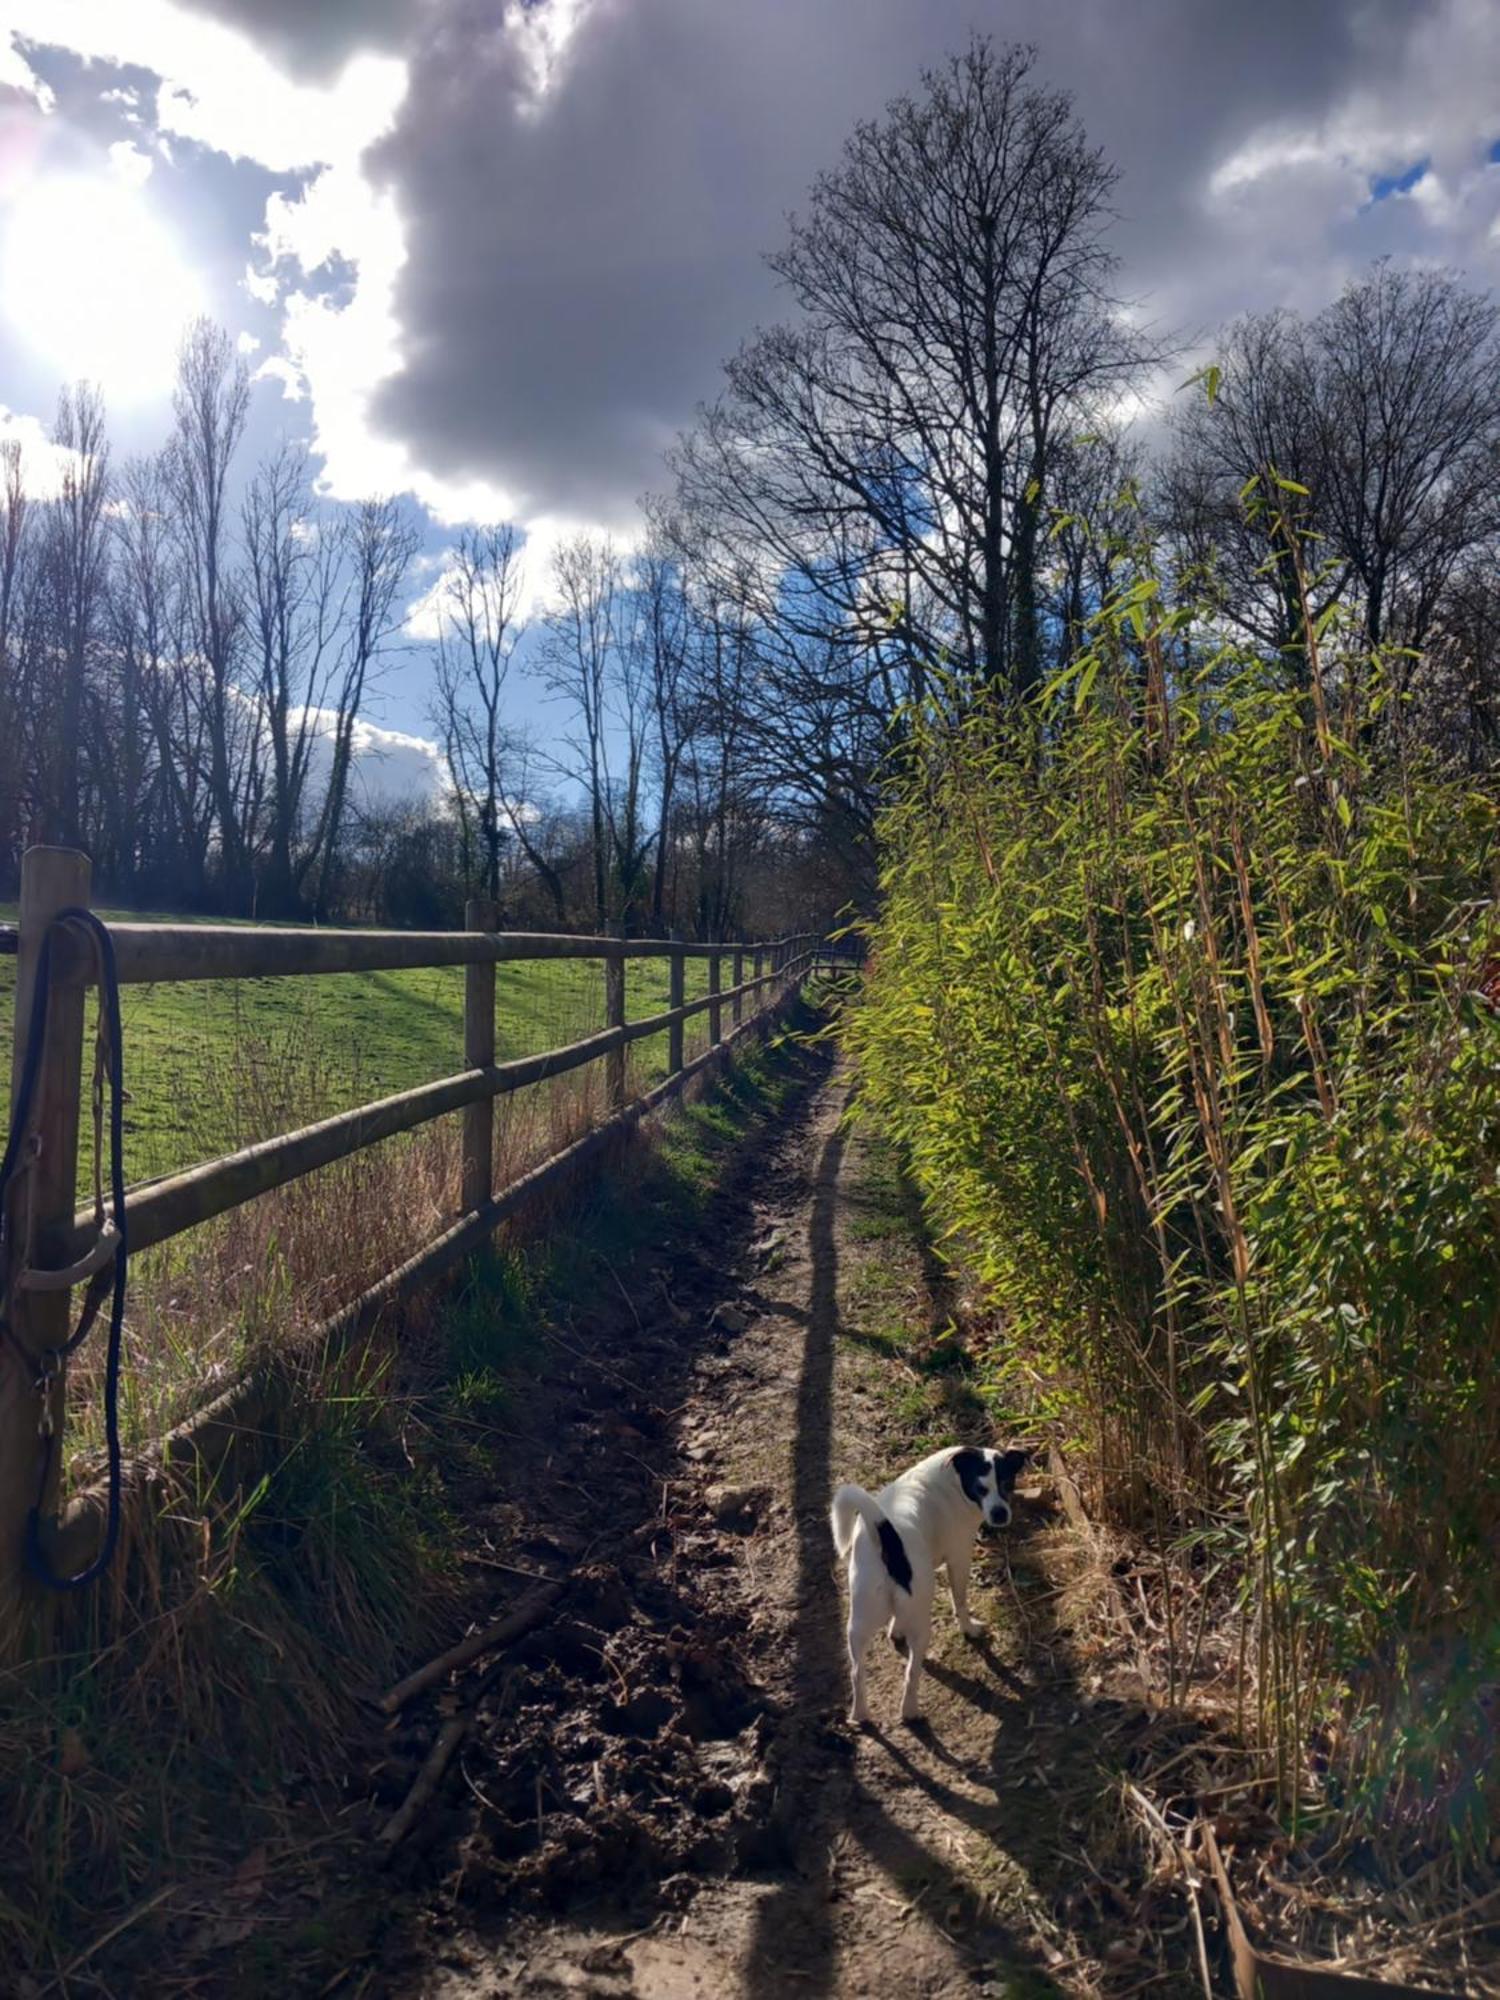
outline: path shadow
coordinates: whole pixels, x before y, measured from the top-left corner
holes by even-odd
[[[806,1894],[805,1881],[826,1875],[838,1826],[823,1810],[827,1752],[811,1741],[835,1697],[842,1665],[841,1612],[837,1594],[830,1586],[832,1555],[828,1523],[832,1492],[831,1463],[838,1268],[836,1224],[839,1180],[847,1138],[840,1121],[825,1140],[816,1165],[809,1225],[810,1285],[797,1397],[791,1485],[797,1542],[796,1593],[792,1635],[795,1712],[784,1756],[779,1819],[785,1832],[795,1873],[783,1879],[758,1906],[747,1964],[746,1992],[760,2000],[786,1994],[788,1971],[796,1972],[798,1989],[814,1995],[829,1989],[835,1968],[836,1938],[826,1896]]]
[[[851,1744],[832,1719],[843,1709],[847,1678],[841,1597],[835,1586],[828,1518],[832,1492],[833,1391],[838,1330],[837,1220],[846,1137],[840,1124],[825,1141],[815,1171],[809,1230],[811,1277],[795,1417],[792,1488],[797,1540],[797,1584],[792,1636],[794,1708],[780,1749],[781,1794],[777,1814],[791,1866],[775,1879],[757,1907],[746,1964],[745,1991],[751,2000],[781,2000],[790,1992],[815,1996],[832,1992],[837,1981],[839,1942],[830,1882],[838,1846],[852,1838],[903,1894],[966,1913],[961,1948],[975,1967],[1019,1975],[1029,1995],[1061,1994],[1020,1937],[977,1906],[971,1885],[948,1860],[891,1816],[884,1804],[852,1771]],[[988,1833],[990,1823],[972,1818],[973,1803],[941,1786],[937,1792],[957,1820]]]
[[[790,1866],[769,1883],[756,1912],[744,1980],[750,2000],[832,1993],[840,1979],[837,1853],[852,1842],[881,1871],[909,1911],[928,1908],[977,1973],[1036,1999],[1064,1991],[1043,1960],[1048,1952],[1112,1963],[1109,1949],[1146,1922],[1163,1953],[1145,1987],[1187,1991],[1194,1982],[1181,1886],[1156,1882],[1150,1842],[1120,1809],[1122,1788],[1133,1771],[1202,1735],[1202,1725],[1080,1681],[1070,1633],[1061,1620],[1046,1510],[1020,1507],[1000,1564],[981,1554],[978,1575],[1001,1597],[1003,1621],[1019,1638],[1014,1653],[988,1638],[965,1645],[950,1628],[926,1665],[933,1682],[994,1725],[987,1744],[944,1742],[940,1724],[871,1732],[898,1785],[922,1792],[965,1837],[962,1870],[949,1860],[941,1834],[927,1838],[891,1813],[886,1787],[857,1763],[840,1720],[847,1688],[841,1606],[828,1527],[838,1323],[838,1222],[846,1138],[840,1127],[828,1137],[816,1164],[809,1229],[811,1276],[808,1312],[782,1311],[804,1327],[793,1444],[792,1488],[797,1540],[797,1584],[792,1636],[794,1707],[783,1738],[777,1818]],[[972,1379],[961,1365],[943,1375],[945,1414],[959,1436],[972,1429],[978,1409]],[[928,1335],[940,1332],[951,1309],[950,1275],[929,1247],[923,1264],[933,1303]],[[1033,1918],[1040,1910],[1053,1942],[1042,1947]],[[914,1197],[907,1213],[923,1242]]]

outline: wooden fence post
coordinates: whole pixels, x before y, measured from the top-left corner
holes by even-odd
[[[743,997],[737,990],[742,983],[744,975],[744,952],[737,948],[732,955],[732,969],[731,986],[736,989],[732,1004],[732,1025],[737,1028],[743,1023]]]
[[[625,959],[621,955],[605,958],[606,1025],[611,1028],[622,1027],[626,1019]],[[626,1051],[623,1045],[605,1057],[606,1092],[608,1108],[613,1112],[623,1109],[626,1101]]]
[[[685,954],[675,948],[670,955],[668,1009],[680,1009],[685,1003]],[[669,1028],[668,1073],[675,1074],[684,1068],[684,1022],[676,1019]]]
[[[30,1256],[38,1265],[63,1264],[75,1206],[86,992],[80,980],[64,980],[55,972],[50,984],[41,1071],[33,1100],[32,1128],[40,1142],[34,1164],[12,1188],[12,1219],[29,1205],[32,1224]],[[45,1397],[11,1342],[0,1340],[0,1656],[15,1650],[25,1589],[24,1525],[35,1494]],[[14,1019],[11,1109],[14,1118],[42,948],[54,916],[65,907],[88,905],[91,874],[89,857],[69,849],[35,846],[23,856]],[[69,1331],[71,1294],[66,1291],[16,1291],[12,1305],[12,1332],[26,1353],[39,1358],[62,1345]],[[47,1398],[54,1435],[49,1489],[39,1497],[44,1521],[55,1515],[65,1406],[65,1378],[59,1369]]]
[[[487,1099],[465,1107],[463,1119],[462,1155],[462,1207],[471,1212],[489,1200],[493,1189],[494,1100]],[[487,1067],[495,1060],[495,1009],[496,981],[495,962],[469,964],[465,969],[464,1048],[466,1068]],[[471,898],[465,904],[464,929],[493,932],[497,927],[497,910],[489,899]]]
[[[721,989],[721,955],[716,949],[710,956],[708,962],[708,991],[712,1001],[708,1009],[709,1041],[711,1046],[715,1046],[722,1040],[722,1007],[717,997]]]

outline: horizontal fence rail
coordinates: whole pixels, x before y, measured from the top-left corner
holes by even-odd
[[[672,953],[713,962],[727,947],[710,943],[598,936],[468,930],[456,932],[370,931],[236,925],[189,925],[122,922],[110,926],[121,984],[180,983],[223,979],[310,976],[566,959],[614,960],[663,958]],[[64,944],[58,968],[66,977],[92,982],[93,958],[82,939]],[[762,948],[795,943],[797,939],[766,941]]]
[[[501,932],[489,904],[470,903],[462,932],[409,932],[129,922],[108,925],[121,985],[350,974],[465,967],[463,1069],[125,1191],[126,1239],[132,1257],[378,1143],[462,1112],[462,1203],[450,1227],[321,1329],[324,1346],[344,1340],[381,1305],[439,1274],[546,1187],[712,1067],[744,1032],[769,1018],[820,961],[848,956],[816,933],[726,943]],[[29,1138],[47,1173],[34,1175],[22,1227],[11,1214],[0,1294],[11,1301],[10,1342],[0,1341],[0,1654],[5,1650],[6,1610],[24,1595],[20,1555],[38,1437],[60,1430],[64,1411],[61,1369],[22,1367],[17,1360],[59,1349],[67,1328],[68,1290],[101,1268],[111,1243],[93,1212],[75,1209],[86,991],[98,978],[94,944],[80,928],[55,921],[62,911],[88,902],[88,864],[67,850],[33,849],[24,858],[20,924],[0,929],[0,954],[17,958],[13,1104],[44,941],[51,941],[44,1059]],[[560,958],[602,962],[606,1028],[565,1046],[501,1062],[495,1060],[496,967]],[[493,1107],[497,1098],[597,1062],[603,1065],[607,1116],[582,1138],[498,1190],[493,1187]],[[669,1008],[634,1021],[626,1016],[625,961],[668,961]],[[668,1075],[652,1089],[627,1097],[626,1054],[632,1043],[666,1036]],[[68,1529],[55,1544],[72,1562],[82,1524],[98,1518],[97,1494],[70,1508]],[[688,959],[707,961],[707,993],[686,1001],[684,971]],[[684,1025],[706,1014],[709,1047],[687,1060]],[[222,1396],[182,1433],[213,1429]],[[56,1517],[56,1489],[42,1496],[43,1516]]]

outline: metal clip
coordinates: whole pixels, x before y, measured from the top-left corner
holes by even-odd
[[[38,1363],[38,1372],[33,1386],[40,1405],[38,1419],[37,1435],[40,1440],[50,1441],[56,1432],[52,1408],[52,1387],[61,1370],[61,1362],[56,1350],[48,1350]]]

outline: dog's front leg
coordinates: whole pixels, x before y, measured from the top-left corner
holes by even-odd
[[[967,1592],[973,1554],[972,1545],[965,1545],[961,1550],[950,1555],[947,1565],[949,1586],[953,1607],[960,1630],[966,1638],[978,1638],[984,1627],[968,1613]]]

